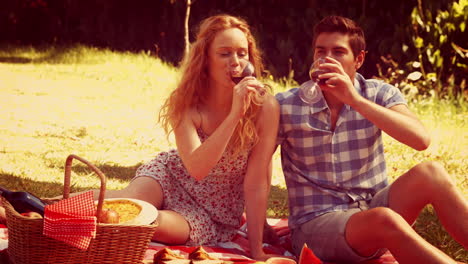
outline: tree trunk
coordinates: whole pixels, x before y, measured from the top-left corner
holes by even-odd
[[[185,20],[184,27],[184,38],[185,44],[184,53],[184,57],[188,55],[190,45],[189,38],[189,24],[188,26],[190,14],[190,9],[192,4],[192,0],[186,0],[186,5],[187,3],[186,10]]]

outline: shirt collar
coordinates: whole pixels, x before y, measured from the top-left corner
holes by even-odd
[[[361,95],[363,94],[363,90],[362,87],[365,87],[365,79],[361,74],[357,73],[356,73],[354,81],[354,86],[358,93]]]

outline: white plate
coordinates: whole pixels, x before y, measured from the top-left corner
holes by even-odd
[[[149,203],[148,202],[136,199],[126,198],[108,198],[110,199],[105,199],[105,201],[130,201],[135,203],[141,206],[141,210],[140,214],[135,217],[134,219],[124,222],[118,224],[133,225],[148,225],[154,222],[156,219],[158,215],[158,211],[156,207]],[[97,205],[97,200],[96,203]]]

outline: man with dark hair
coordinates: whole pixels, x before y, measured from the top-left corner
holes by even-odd
[[[289,223],[292,231],[293,249],[298,254],[305,242],[321,260],[350,263],[378,257],[388,249],[400,263],[455,263],[447,255],[421,238],[411,226],[424,206],[432,204],[443,225],[452,236],[466,248],[468,244],[468,203],[443,167],[435,162],[425,162],[417,165],[399,177],[392,184],[388,184],[382,141],[382,131],[404,144],[418,150],[424,150],[429,146],[430,138],[422,123],[408,108],[405,100],[397,87],[372,79],[366,79],[357,72],[365,59],[365,42],[363,30],[352,20],[337,16],[330,16],[323,19],[315,28],[313,46],[314,60],[321,58],[325,61],[319,67],[322,72],[318,77],[317,98],[312,102],[303,101],[297,88],[276,95],[281,107],[278,143],[281,147],[282,165],[288,189],[290,213]]]

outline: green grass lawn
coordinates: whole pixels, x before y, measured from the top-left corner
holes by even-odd
[[[138,166],[154,157],[156,153],[174,147],[172,136],[168,140],[157,121],[158,111],[164,99],[175,85],[178,78],[177,69],[145,53],[122,53],[79,46],[68,48],[0,47],[0,185],[16,190],[26,190],[43,197],[51,197],[62,193],[64,164],[67,155],[74,153],[87,159],[99,167],[108,177],[107,189],[118,189],[124,187],[133,176]],[[437,160],[445,166],[464,194],[468,196],[468,164],[467,157],[468,135],[467,131],[468,102],[460,101],[456,106],[451,102],[427,99],[423,101],[411,103],[410,107],[423,121],[431,133],[433,139],[429,150],[416,152],[385,135],[384,140],[388,169],[392,180],[419,162],[427,160]],[[438,222],[432,208],[428,207],[422,213],[415,226],[416,230],[432,243],[459,261],[468,262],[468,253],[447,235]],[[287,217],[287,196],[278,151],[274,156],[272,188],[268,212],[269,217]],[[76,162],[73,167],[72,182],[75,191],[98,187],[98,180],[89,169]],[[290,88],[287,81],[270,82],[276,92]]]

